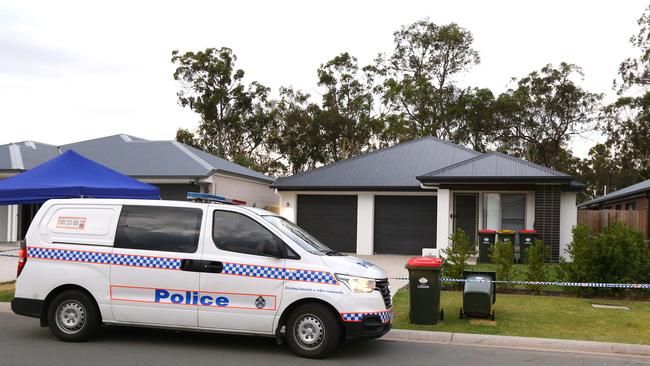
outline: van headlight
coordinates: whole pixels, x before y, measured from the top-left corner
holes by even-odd
[[[336,278],[341,282],[345,283],[348,288],[352,291],[356,293],[368,293],[372,292],[375,288],[376,284],[374,279],[365,278],[361,277],[357,277],[341,274],[335,274]]]

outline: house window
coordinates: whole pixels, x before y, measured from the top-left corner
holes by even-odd
[[[622,205],[619,204],[615,205],[615,209],[618,210],[622,209],[621,208],[621,206]]]
[[[522,230],[525,228],[525,214],[526,194],[511,194],[487,193],[483,195],[483,229],[497,230],[501,229]]]
[[[635,210],[636,208],[636,202],[631,202],[627,203],[625,207],[627,211],[628,210]]]

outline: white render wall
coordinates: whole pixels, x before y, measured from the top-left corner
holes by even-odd
[[[230,198],[238,199],[246,201],[248,206],[253,206],[264,209],[277,209],[278,199],[273,190],[269,188],[269,184],[243,178],[219,174],[212,175],[212,194],[214,194]]]
[[[448,247],[452,221],[450,218],[450,214],[452,210],[453,204],[451,197],[453,197],[449,189],[437,189],[437,224],[436,247],[442,256],[443,254],[442,250]]]
[[[5,241],[9,241],[8,238],[9,225],[8,216],[9,206],[0,206],[0,242]]]
[[[566,260],[569,259],[565,251],[572,240],[572,230],[577,224],[577,217],[576,192],[561,192],[560,201],[560,256]]]
[[[370,255],[374,254],[374,195],[371,193],[358,193],[357,216],[357,254],[366,255]]]

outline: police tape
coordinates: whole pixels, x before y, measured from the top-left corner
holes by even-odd
[[[17,252],[21,249],[15,248],[17,249],[12,249],[0,250],[0,257],[6,257],[17,258],[18,256],[19,255],[13,254],[6,254],[12,252]]]
[[[512,281],[494,280],[496,281],[489,280],[465,279],[441,278],[440,282],[463,283],[470,282],[503,284],[524,285],[558,286],[561,287],[576,287],[599,288],[613,288],[636,289],[650,289],[650,284],[629,284],[607,283],[583,282],[567,282],[545,281]],[[401,277],[397,277],[393,278],[389,278],[389,280],[409,280],[409,278]]]

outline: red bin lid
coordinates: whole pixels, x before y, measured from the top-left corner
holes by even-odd
[[[412,267],[439,267],[443,264],[443,259],[435,257],[413,257],[407,262],[407,266]]]
[[[491,230],[485,229],[483,230],[478,230],[479,234],[496,234],[496,231],[495,230]]]
[[[535,234],[538,232],[535,230],[520,230],[519,233],[522,234]]]

